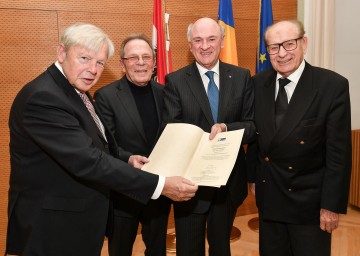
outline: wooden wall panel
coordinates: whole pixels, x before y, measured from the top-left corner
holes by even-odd
[[[1,106],[0,109],[0,165],[1,163],[0,172],[0,255],[4,249],[7,219],[7,199],[9,172],[10,167],[8,146],[9,142],[8,119],[9,109],[16,94],[24,84],[37,76],[50,65],[56,57],[56,46],[58,42],[58,38],[57,17],[56,12],[30,10],[20,10],[10,9],[8,10],[0,9],[0,45],[2,53],[0,60],[0,85],[2,98],[0,101]]]
[[[349,199],[349,203],[357,207],[360,207],[360,130],[353,130],[352,133],[352,171],[350,187]]]
[[[142,32],[151,37],[152,29],[152,23],[153,1],[123,0],[107,0],[99,1],[79,0],[75,1],[61,0],[54,1],[46,0],[0,0],[0,46],[2,50],[0,61],[0,85],[3,97],[0,104],[0,196],[0,255],[4,251],[7,217],[7,196],[9,175],[10,171],[8,146],[9,142],[8,119],[9,110],[14,97],[21,87],[45,70],[56,58],[56,49],[59,36],[65,27],[76,22],[91,22],[103,28],[113,40],[116,47],[115,55],[108,63],[98,84],[92,88],[91,93],[121,76],[118,64],[118,49],[123,38],[130,33]],[[166,11],[171,14],[169,26],[173,59],[173,69],[177,70],[193,61],[186,38],[187,25],[201,17],[206,16],[217,19],[218,5],[218,0],[163,0]],[[239,65],[250,69],[254,75],[259,7],[259,1],[249,0],[233,0],[233,9],[239,60]],[[296,0],[273,0],[273,11],[275,20],[296,17]],[[253,200],[248,200],[239,210],[238,215],[254,212],[254,205]]]

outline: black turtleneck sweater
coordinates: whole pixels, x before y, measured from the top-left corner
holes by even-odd
[[[128,80],[129,86],[130,84],[130,89],[135,100],[137,107],[139,113],[142,120],[144,131],[148,142],[148,146],[149,154],[154,145],[156,138],[159,126],[159,122],[157,114],[155,102],[152,90],[150,83],[145,86],[138,86],[132,83]]]

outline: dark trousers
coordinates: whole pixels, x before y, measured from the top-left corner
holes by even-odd
[[[331,234],[321,230],[319,225],[299,225],[263,220],[261,213],[259,211],[259,248],[261,256],[331,256]]]
[[[187,213],[174,208],[175,225],[176,233],[176,256],[205,256],[205,237],[207,234],[207,238],[209,246],[209,256],[231,256],[230,245],[230,235],[237,208],[233,206],[228,193],[226,189],[219,189],[215,194],[209,210],[205,213],[201,214],[191,213]]]
[[[168,219],[171,203],[167,198],[162,197],[156,200],[150,200],[148,204],[136,215],[132,216],[120,216],[113,213],[112,220],[112,232],[108,239],[108,248],[110,256],[131,256],[132,254],[133,244],[136,238],[139,222],[141,223],[142,227],[141,231],[143,240],[146,248],[144,255],[149,256],[166,256],[166,239]],[[124,205],[126,208],[128,205]]]

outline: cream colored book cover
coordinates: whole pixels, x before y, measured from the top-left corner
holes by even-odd
[[[200,128],[192,124],[180,123],[175,123],[167,125],[149,157],[150,162],[144,165],[142,169],[143,170],[164,176],[182,176],[190,180],[199,185],[218,187],[222,185],[226,185],[228,179],[235,164],[238,153],[241,145],[244,129],[225,132],[217,134],[213,140],[209,140],[209,133],[205,132]]]

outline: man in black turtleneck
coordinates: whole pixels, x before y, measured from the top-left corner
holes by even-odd
[[[140,168],[147,159],[160,134],[161,113],[163,104],[163,86],[151,80],[155,61],[151,42],[144,34],[132,34],[122,42],[120,50],[120,65],[125,75],[120,79],[98,90],[94,96],[98,110],[103,120],[110,129],[121,149],[120,158],[135,167]],[[166,242],[167,224],[170,207],[170,201],[164,197],[157,200],[152,200],[145,206],[127,197],[113,192],[112,197],[113,207],[109,214],[108,246],[110,256],[131,256],[133,244],[136,237],[139,221],[142,225],[142,235],[146,248],[145,255],[166,256]]]

